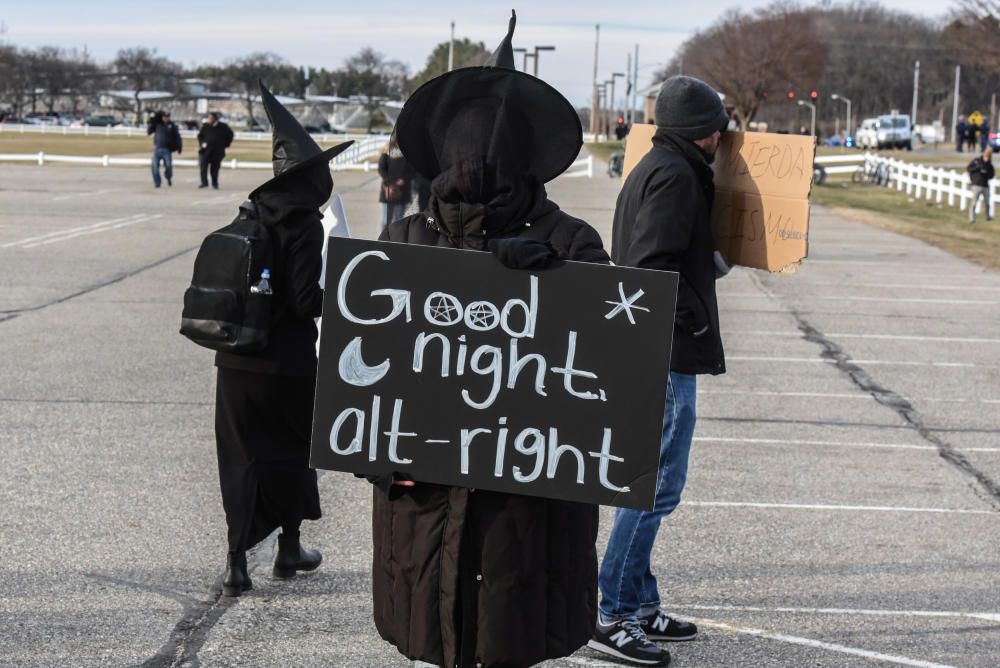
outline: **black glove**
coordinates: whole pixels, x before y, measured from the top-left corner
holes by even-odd
[[[541,241],[517,237],[508,238],[492,239],[488,242],[488,248],[497,257],[500,262],[509,268],[526,270],[535,269],[543,269],[551,265],[558,257],[549,245]]]

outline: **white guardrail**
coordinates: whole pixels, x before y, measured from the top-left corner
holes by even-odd
[[[64,163],[102,166],[106,167],[123,166],[150,166],[151,158],[105,156],[70,156],[49,154],[40,152],[27,154],[0,154],[0,162],[28,162],[43,166],[49,163]],[[367,136],[362,140],[357,142],[331,161],[331,170],[336,171],[362,171],[366,172],[377,169],[377,162],[371,159],[380,155],[385,145],[385,138]],[[561,176],[569,178],[576,177],[593,177],[593,156],[588,156],[573,163]],[[230,169],[272,169],[272,162],[232,160],[223,161],[223,166]],[[172,160],[173,167],[198,167],[198,161],[192,159],[176,158]]]
[[[118,126],[69,126],[34,124],[9,124],[0,123],[0,134],[41,134],[45,135],[146,137],[146,127]],[[358,141],[378,136],[384,145],[390,135],[384,134],[375,135],[340,133],[316,133],[311,135],[319,144],[333,144],[352,139]],[[234,139],[238,140],[271,141],[271,135],[269,131],[262,132],[234,131]],[[179,130],[183,138],[196,138],[197,130]]]

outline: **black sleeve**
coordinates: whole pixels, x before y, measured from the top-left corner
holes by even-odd
[[[986,176],[987,180],[993,179],[995,175],[995,169],[991,161],[990,163],[986,163]]]
[[[589,225],[582,225],[573,237],[568,252],[570,260],[603,264],[610,264],[610,258],[603,246],[602,239],[596,230]]]
[[[225,127],[225,147],[230,147],[232,142],[234,138],[234,134],[231,128],[227,124]]]
[[[197,136],[197,140],[200,148],[200,145],[206,142],[205,133],[205,127],[203,124],[199,129]]]
[[[322,312],[323,291],[319,284],[322,262],[321,256],[323,228],[319,221],[310,221],[305,227],[305,231],[291,242],[286,253],[286,263],[284,271],[288,278],[286,294],[288,309],[300,317],[319,317]]]
[[[183,148],[182,139],[179,129],[175,124],[172,129],[176,150],[179,153],[181,153]]]
[[[383,153],[379,158],[378,163],[378,172],[384,183],[388,179],[389,173],[389,157],[387,153]]]

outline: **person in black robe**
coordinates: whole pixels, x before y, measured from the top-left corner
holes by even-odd
[[[319,285],[323,236],[320,209],[331,196],[333,184],[328,162],[351,142],[322,151],[286,109],[261,85],[262,100],[273,129],[274,178],[253,191],[243,206],[270,228],[274,262],[271,269],[272,319],[268,347],[254,354],[216,352],[217,381],[216,431],[220,481],[228,528],[228,566],[223,585],[224,596],[238,596],[253,587],[246,566],[246,551],[280,527],[274,576],[284,578],[319,567],[322,557],[318,551],[303,548],[298,537],[301,521],[318,519],[321,514],[316,472],[308,466],[316,369],[316,317],[321,316],[323,293]]]

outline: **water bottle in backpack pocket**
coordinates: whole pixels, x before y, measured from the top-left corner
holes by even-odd
[[[229,225],[213,232],[204,239],[195,260],[191,285],[185,292],[180,333],[198,344],[211,349],[237,353],[253,353],[267,348],[272,317],[273,285],[270,270],[273,264],[270,230],[255,217],[252,203],[243,203],[238,216]]]

